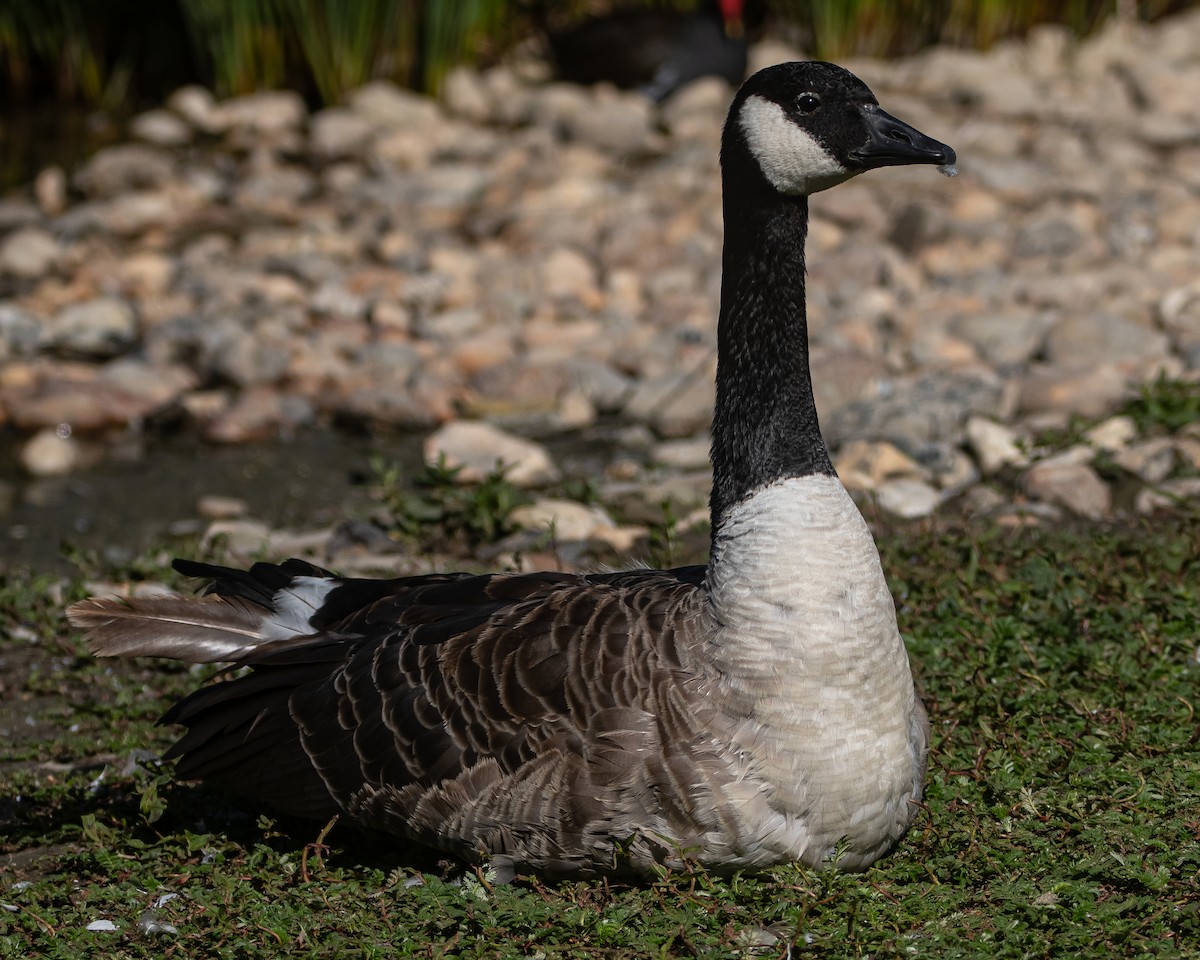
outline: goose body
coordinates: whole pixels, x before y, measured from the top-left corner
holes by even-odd
[[[725,238],[713,439],[712,548],[708,566],[598,574],[433,575],[386,580],[346,580],[301,561],[256,565],[246,572],[180,560],[177,569],[211,581],[202,597],[83,601],[68,612],[98,656],[163,656],[191,662],[230,662],[251,668],[237,678],[207,685],[176,704],[162,719],[188,728],[170,752],[182,777],[214,780],[284,813],[320,819],[337,813],[364,828],[516,872],[555,877],[650,874],[656,865],[694,861],[714,870],[756,869],[790,861],[862,870],[896,846],[909,827],[922,793],[929,734],[874,541],[832,468],[813,407],[804,306],[804,251],[808,195],[876,166],[910,163],[953,164],[954,151],[884,113],[862,81],[837,66],[804,62],[769,67],[748,80],[733,101],[722,144]]]

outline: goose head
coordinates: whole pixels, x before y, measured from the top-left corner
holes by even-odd
[[[722,161],[727,171],[749,156],[762,179],[777,193],[787,196],[806,196],[829,188],[872,168],[895,165],[932,164],[953,176],[955,150],[885,112],[864,82],[840,66],[820,61],[800,61],[779,64],[759,71],[742,86],[733,102],[723,140]]]

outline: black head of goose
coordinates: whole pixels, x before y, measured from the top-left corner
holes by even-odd
[[[188,728],[170,751],[180,777],[214,780],[286,814],[344,820],[498,869],[557,877],[652,873],[656,864],[699,863],[712,870],[756,869],[791,861],[862,870],[899,843],[922,795],[928,730],[873,539],[834,472],[817,424],[808,364],[803,259],[809,195],[873,167],[908,163],[953,164],[954,151],[885,114],[861,80],[831,64],[800,62],[770,67],[748,80],[733,100],[722,144],[726,231],[713,442],[712,551],[708,566],[595,574],[432,575],[386,580],[346,580],[299,560],[236,570],[177,560],[177,570],[212,581],[203,597],[83,601],[68,612],[98,656],[163,656],[190,662],[231,662],[250,668],[233,679],[204,686],[172,707],[162,720]]]

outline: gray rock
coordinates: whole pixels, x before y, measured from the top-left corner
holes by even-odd
[[[887,482],[898,479],[927,480],[926,471],[914,460],[893,444],[886,441],[851,440],[840,447],[834,459],[836,469],[847,489],[877,491]]]
[[[98,367],[78,362],[49,362],[40,360],[30,364],[11,364],[6,379],[0,381],[0,409],[4,410],[9,422],[19,430],[32,432],[47,428],[60,430],[65,424],[75,436],[114,429],[126,429],[151,414],[157,406],[153,399],[131,394],[121,387],[108,381]]]
[[[643,98],[631,94],[622,96],[602,97],[586,109],[567,113],[562,119],[563,127],[568,138],[619,155],[628,155],[646,152],[657,146],[652,135],[653,107]]]
[[[1166,437],[1159,437],[1136,443],[1116,452],[1113,458],[1117,465],[1149,484],[1159,484],[1169,476],[1175,467],[1176,454],[1174,440]]]
[[[57,216],[66,208],[68,199],[68,183],[66,174],[60,166],[52,165],[42,169],[37,175],[34,181],[34,193],[40,208],[47,216]]]
[[[238,182],[234,189],[233,198],[235,205],[247,211],[263,213],[289,220],[294,218],[299,212],[299,205],[316,190],[317,179],[308,171],[298,167],[272,167],[261,170]]]
[[[1183,477],[1166,481],[1156,486],[1144,488],[1138,492],[1135,498],[1135,511],[1140,514],[1149,514],[1161,510],[1176,509],[1186,504],[1187,501],[1200,498],[1200,477]]]
[[[86,459],[80,443],[70,435],[70,431],[59,429],[42,429],[22,445],[20,453],[20,461],[23,468],[29,475],[40,477],[65,475],[73,472],[83,466]]]
[[[421,338],[449,344],[478,331],[484,325],[485,317],[482,311],[474,307],[465,307],[460,309],[444,310],[421,315],[415,325],[415,331]]]
[[[512,512],[510,519],[514,526],[549,532],[559,541],[580,541],[590,539],[599,529],[615,527],[613,521],[602,508],[573,501],[553,498],[539,498],[532,503],[518,507]]]
[[[651,454],[651,460],[655,463],[672,469],[683,470],[700,470],[709,465],[711,438],[705,437],[666,441],[655,445]]]
[[[290,91],[264,91],[238,97],[222,102],[215,107],[208,118],[214,129],[247,133],[269,139],[298,130],[303,124],[307,116],[307,110],[300,94]]]
[[[226,555],[232,558],[254,558],[263,556],[270,544],[272,533],[268,525],[261,521],[245,518],[220,519],[209,525],[201,540],[201,549],[210,551],[219,546]]]
[[[716,363],[706,363],[701,367],[686,373],[667,374],[659,377],[642,380],[635,388],[624,409],[625,415],[648,425],[660,436],[666,438],[688,437],[710,426],[715,395],[714,377]]]
[[[284,436],[313,421],[312,406],[302,398],[285,395],[269,387],[256,386],[242,392],[230,406],[203,426],[204,437],[212,442],[237,444],[267,440]]]
[[[199,516],[209,520],[228,520],[246,516],[250,511],[249,503],[243,498],[210,494],[201,496],[196,502],[196,511]]]
[[[250,330],[231,325],[222,324],[211,329],[204,338],[208,369],[213,373],[242,387],[277,384],[289,369],[291,352],[289,346],[284,339],[267,339]]]
[[[593,405],[601,413],[609,414],[619,412],[626,404],[634,388],[634,380],[619,372],[610,364],[604,361],[586,358],[575,358],[567,362],[564,368],[570,381]]]
[[[918,453],[918,462],[942,492],[944,498],[959,492],[979,480],[980,474],[973,460],[956,445],[944,442],[927,444]]]
[[[176,221],[182,212],[181,198],[177,193],[164,190],[147,190],[123,194],[93,208],[93,228],[122,237],[132,237],[154,228],[166,226]]]
[[[182,87],[167,98],[167,106],[196,129],[208,133],[214,133],[222,129],[223,120],[219,115],[215,98],[209,89],[195,85]]]
[[[877,501],[881,509],[890,514],[906,519],[914,519],[931,515],[941,503],[943,495],[936,489],[923,481],[912,478],[900,478],[883,482],[876,492]]]
[[[888,389],[892,372],[882,357],[866,355],[859,351],[814,349],[812,355],[815,400],[822,424],[835,422],[844,409],[856,405],[871,405]]]
[[[351,292],[341,283],[334,281],[327,281],[319,286],[309,301],[310,308],[316,313],[348,318],[364,318],[369,311],[370,303],[366,297]]]
[[[827,433],[834,438],[870,437],[890,440],[908,452],[916,452],[923,444],[940,441],[957,443],[962,440],[964,424],[971,415],[994,414],[1000,407],[1002,388],[998,378],[983,371],[973,372],[935,371],[923,375],[896,381],[889,392],[875,401],[861,401],[842,408],[830,418]]]
[[[16,196],[0,197],[0,232],[5,232],[22,227],[39,224],[42,220],[42,212],[36,204],[25,198]]]
[[[952,325],[952,331],[973,345],[982,359],[995,368],[1016,368],[1026,363],[1040,351],[1045,334],[1054,323],[1054,316],[1048,313],[1019,310],[996,312],[990,310],[961,316]]]
[[[1085,437],[1090,444],[1100,450],[1111,452],[1117,452],[1125,449],[1137,438],[1137,427],[1134,421],[1128,416],[1116,416],[1105,420],[1086,431]]]
[[[369,83],[353,91],[348,98],[350,108],[374,127],[414,130],[434,128],[444,121],[440,107],[436,101],[404,89],[391,82],[379,80]]]
[[[508,481],[520,487],[542,486],[557,481],[559,474],[545,447],[485,423],[469,421],[458,421],[446,425],[427,438],[424,445],[425,463],[435,464],[443,459],[449,468],[460,468],[455,478],[461,483],[480,482],[499,465],[509,468],[505,475]]]
[[[199,379],[193,371],[180,365],[156,366],[139,359],[124,357],[105,364],[100,370],[99,382],[110,386],[130,398],[141,402],[147,414],[164,409],[179,401],[186,392],[199,386]]]
[[[1065,415],[1075,414],[1087,418],[1098,418],[1112,412],[1128,394],[1127,378],[1111,362],[1090,368],[1035,366],[1019,382],[1018,411],[1028,414],[1055,412]]]
[[[53,316],[47,326],[47,341],[57,351],[64,354],[96,358],[106,358],[118,355],[130,349],[137,341],[138,325],[135,313],[127,301],[112,297],[103,297],[93,300],[66,306]]]
[[[520,79],[512,69],[504,65],[499,65],[486,71],[483,75],[483,81],[486,88],[490,105],[490,119],[492,123],[513,126],[529,121],[534,114],[533,94],[529,86]]]
[[[1034,465],[1027,471],[1023,482],[1026,492],[1031,496],[1043,501],[1063,507],[1075,514],[1093,520],[1101,520],[1111,513],[1111,491],[1092,467],[1084,463],[1058,462],[1045,461]]]
[[[1018,258],[1065,257],[1077,250],[1083,242],[1083,236],[1079,229],[1066,218],[1059,216],[1049,216],[1024,225],[1018,230],[1013,247],[1013,255]]]
[[[1021,466],[1027,462],[1027,458],[1018,445],[1016,432],[1004,425],[983,417],[975,416],[967,421],[965,429],[966,438],[984,475],[990,475],[1007,465]]]
[[[193,129],[178,114],[164,109],[154,109],[138,115],[130,122],[130,133],[139,139],[160,147],[176,147],[190,143],[193,137]]]
[[[6,274],[25,280],[36,279],[46,274],[53,268],[61,253],[59,243],[47,231],[34,227],[29,227],[12,232],[0,242],[0,275]]]
[[[14,358],[31,356],[36,352],[43,338],[43,321],[39,317],[11,305],[0,303],[0,362]]]
[[[452,114],[476,123],[486,123],[493,119],[492,115],[491,102],[487,88],[478,72],[468,67],[456,66],[448,72],[443,82],[442,94],[447,110]]]
[[[171,181],[175,174],[175,164],[171,154],[155,147],[138,144],[126,144],[103,148],[91,157],[74,176],[75,184],[88,195],[98,198],[111,198],[128,191],[159,187]]]
[[[355,156],[361,153],[376,132],[376,123],[360,113],[345,107],[331,107],[318,112],[312,117],[310,125],[310,143],[314,152],[324,158]]]

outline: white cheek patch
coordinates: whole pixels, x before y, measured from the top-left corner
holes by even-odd
[[[750,96],[739,111],[739,122],[751,152],[771,185],[781,193],[792,195],[807,195],[824,190],[843,182],[858,173],[843,166],[813,137],[789,118],[779,104],[757,96]]]

